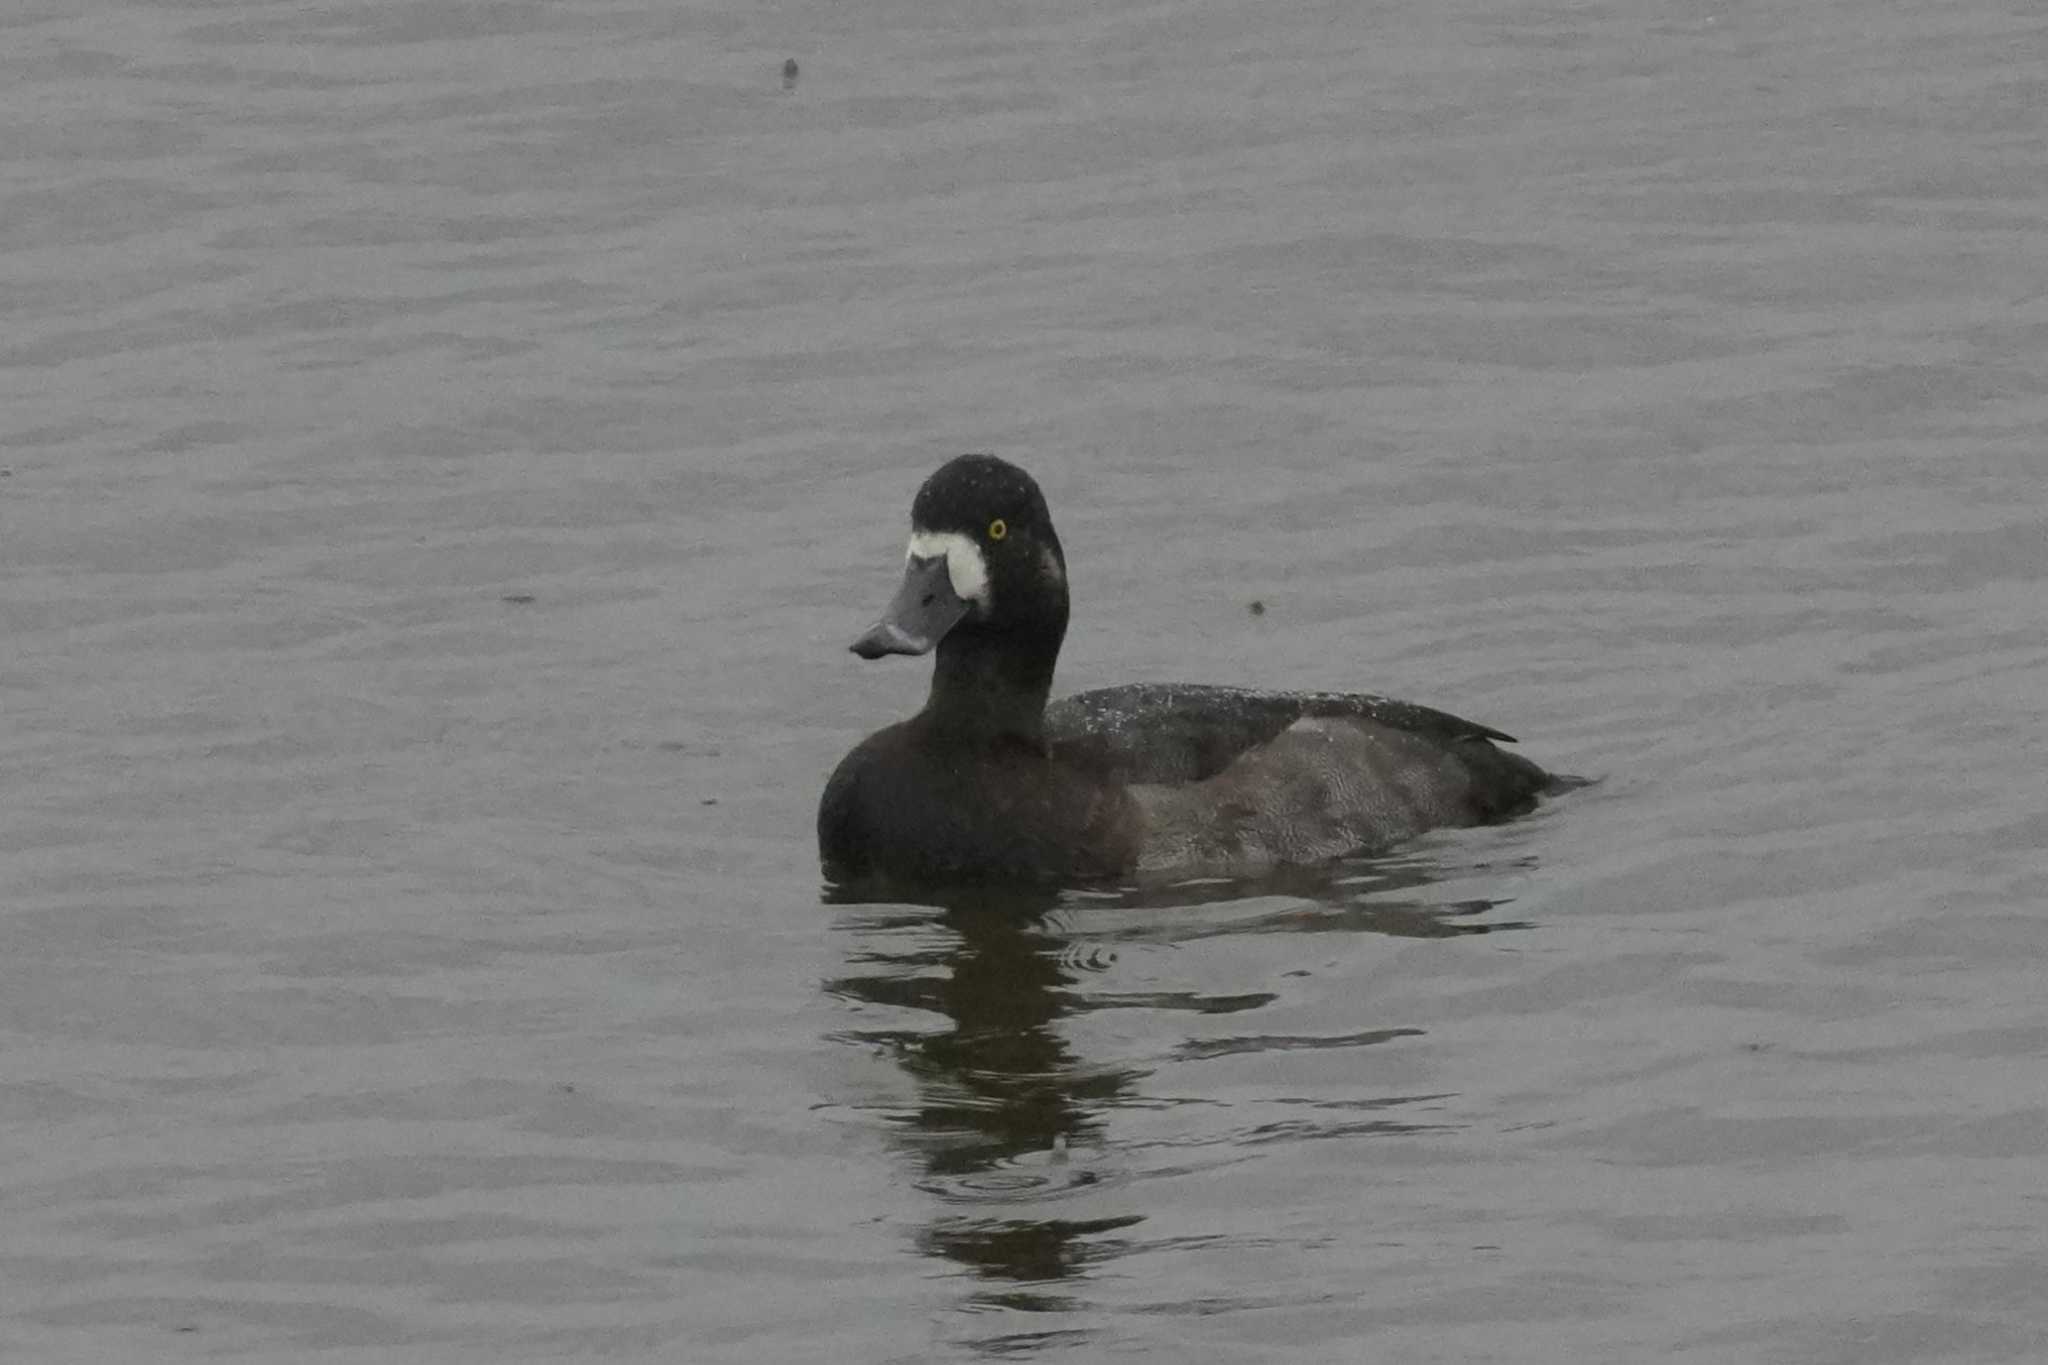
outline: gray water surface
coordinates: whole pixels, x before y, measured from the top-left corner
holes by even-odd
[[[0,30],[0,1354],[22,1359],[867,1361],[2020,1362],[2048,1359],[2048,740],[2048,17],[2017,4],[999,4],[75,0],[15,6]],[[1060,523],[1077,595],[1063,688],[1148,678],[1386,691],[1508,729],[1539,762],[1602,780],[1520,821],[1269,884],[949,907],[826,903],[809,827],[822,778],[855,739],[918,704],[925,666],[844,652],[890,592],[916,483],[962,449],[994,449],[1038,474]]]

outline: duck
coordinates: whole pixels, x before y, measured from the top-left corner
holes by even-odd
[[[1178,879],[1242,878],[1384,850],[1433,828],[1492,824],[1527,812],[1543,797],[1576,784],[1503,747],[1512,736],[1431,708],[1368,693],[1258,690],[1224,685],[1140,682],[1049,699],[1071,609],[1066,559],[1040,486],[1023,468],[988,453],[949,459],[915,492],[903,578],[881,617],[849,646],[863,660],[936,654],[924,708],[868,736],[843,757],[826,782],[816,815],[819,853],[828,881],[926,885],[967,883],[1075,887]]]

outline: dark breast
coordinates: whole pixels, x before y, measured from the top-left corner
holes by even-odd
[[[1041,751],[1013,738],[978,744],[952,743],[913,720],[878,732],[846,756],[826,786],[818,817],[819,848],[829,876],[839,880],[877,875],[923,883],[967,881],[1074,883],[1115,878],[1135,867],[1141,834],[1137,805],[1120,785],[1053,762]]]

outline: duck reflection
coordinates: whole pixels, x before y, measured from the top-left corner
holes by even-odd
[[[1077,1054],[1061,1021],[1084,1011],[1136,1008],[1218,1014],[1257,1010],[1276,998],[1265,990],[1115,992],[1088,981],[1115,961],[1118,942],[1173,943],[1220,936],[1283,933],[1367,933],[1436,938],[1521,927],[1490,916],[1493,900],[1443,901],[1415,895],[1445,873],[1441,866],[1419,859],[1352,861],[1252,883],[1218,881],[1088,895],[972,890],[925,896],[920,904],[872,887],[828,886],[828,904],[867,907],[840,922],[854,938],[845,973],[825,983],[829,993],[849,1001],[915,1013],[915,1020],[838,1035],[887,1055],[912,1083],[914,1102],[890,1107],[899,1141],[921,1166],[922,1186],[941,1200],[941,1210],[919,1235],[921,1249],[987,1277],[1019,1284],[1069,1280],[1130,1246],[1119,1234],[1143,1222],[1143,1214],[1119,1210],[1094,1217],[1018,1217],[1069,1199],[1102,1182],[1087,1153],[1100,1151],[1110,1111],[1161,1101],[1140,1091],[1150,1066],[1096,1062]],[[1053,1307],[1055,1300],[1015,1290],[997,1297],[1014,1308]],[[1160,1060],[1180,1059],[1185,1048],[1160,1053]]]
[[[1054,1025],[1077,1005],[1070,993],[1078,968],[1062,959],[1067,940],[1049,927],[1045,915],[1057,903],[1051,898],[990,897],[955,901],[935,921],[926,914],[883,916],[865,921],[867,946],[851,956],[857,973],[828,983],[828,989],[846,998],[922,1012],[948,1021],[940,1032],[903,1029],[862,1032],[860,1039],[885,1046],[916,1084],[922,1103],[904,1118],[909,1136],[932,1176],[947,1177],[984,1171],[1024,1153],[1043,1153],[1098,1131],[1103,1104],[1126,1091],[1138,1071],[1094,1071],[1081,1065]]]
[[[1087,967],[1049,917],[1060,901],[1053,896],[963,893],[930,910],[912,910],[900,905],[857,922],[863,946],[850,955],[851,973],[826,983],[841,998],[921,1012],[947,1021],[940,1031],[904,1028],[857,1031],[849,1038],[885,1049],[916,1085],[917,1104],[897,1116],[900,1138],[923,1165],[925,1187],[950,1205],[1002,1206],[1095,1183],[1095,1175],[1064,1160],[1069,1148],[1095,1145],[1108,1107],[1132,1093],[1144,1069],[1087,1066],[1057,1030],[1058,1021],[1081,1006],[1073,987]],[[1086,1263],[1118,1253],[1120,1245],[1103,1237],[1142,1221],[1136,1214],[1088,1218],[981,1218],[958,1213],[936,1218],[919,1236],[921,1248],[990,1277],[1016,1282],[1060,1281],[1075,1277]],[[1058,1307],[1054,1300],[1011,1295],[1004,1302],[1026,1310]],[[841,888],[826,893],[834,903],[865,903],[862,892]]]

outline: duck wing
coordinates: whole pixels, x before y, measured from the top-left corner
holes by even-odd
[[[1045,711],[1045,741],[1051,757],[1118,782],[1169,785],[1207,780],[1250,752],[1269,744],[1302,719],[1354,718],[1451,748],[1474,742],[1514,742],[1506,733],[1431,708],[1365,693],[1267,691],[1203,684],[1139,683],[1083,692],[1051,703]]]

